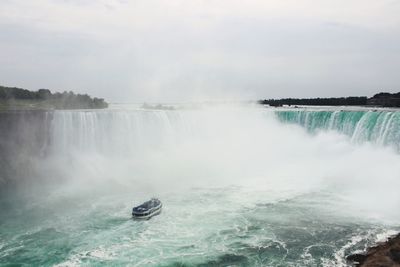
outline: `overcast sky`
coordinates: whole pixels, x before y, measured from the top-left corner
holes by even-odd
[[[262,98],[370,95],[378,91],[400,91],[400,0],[180,0],[0,0],[0,84],[31,89],[47,88],[58,91],[70,90],[105,98],[111,102],[172,102],[230,99],[257,99]]]

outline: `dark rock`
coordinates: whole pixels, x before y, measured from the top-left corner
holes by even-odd
[[[400,233],[398,235],[390,238],[385,242],[379,243],[375,246],[368,248],[365,254],[355,254],[351,255],[346,258],[348,261],[353,262],[355,266],[364,267],[374,267],[378,266],[385,267],[400,267]]]
[[[348,256],[347,255],[346,260],[354,263],[357,265],[360,265],[366,260],[367,256],[363,254],[353,254]]]
[[[389,256],[394,262],[399,263],[400,263],[400,249],[390,249],[388,257]]]

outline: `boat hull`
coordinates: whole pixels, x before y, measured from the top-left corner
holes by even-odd
[[[143,204],[133,208],[132,210],[132,214],[133,218],[138,219],[148,219],[161,213],[162,207],[162,203],[157,199],[151,199],[151,200],[144,203]]]
[[[138,215],[132,214],[132,217],[135,219],[140,220],[144,220],[152,218],[152,217],[160,214],[162,210],[161,208],[158,210],[154,211],[154,212],[147,215]]]

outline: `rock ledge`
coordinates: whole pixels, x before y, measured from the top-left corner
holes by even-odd
[[[378,266],[383,267],[395,267],[400,266],[400,234],[390,238],[385,242],[379,243],[375,246],[369,248],[365,254],[353,254],[346,257],[348,261],[353,263],[357,267],[374,267]]]

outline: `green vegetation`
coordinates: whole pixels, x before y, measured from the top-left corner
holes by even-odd
[[[92,98],[86,94],[76,94],[72,92],[54,93],[47,89],[40,89],[37,91],[31,91],[21,88],[0,86],[0,110],[8,110],[53,109],[96,109],[107,108],[108,104],[101,98]]]
[[[387,93],[379,93],[370,98],[364,96],[358,97],[351,97],[329,98],[306,98],[302,99],[294,98],[259,100],[258,103],[265,105],[276,106],[274,107],[286,105],[290,106],[295,105],[323,106],[367,106],[390,107],[400,107],[400,92],[395,94]]]
[[[372,98],[368,99],[368,105],[378,106],[389,107],[400,107],[400,92],[392,94],[390,93],[381,92],[373,96]]]
[[[342,97],[340,98],[312,98],[300,99],[294,98],[278,99],[260,100],[259,103],[264,104],[271,105],[269,106],[295,105],[328,106],[359,106],[367,104],[367,97]]]

